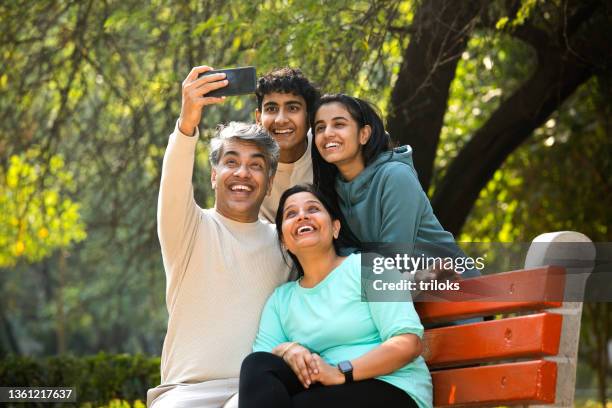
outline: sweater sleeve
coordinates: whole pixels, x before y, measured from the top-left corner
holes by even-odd
[[[425,208],[424,199],[427,200],[415,172],[406,165],[398,163],[389,163],[383,183],[381,202],[381,220],[380,242],[405,243],[415,243],[422,213]]]
[[[197,226],[198,215],[202,211],[196,204],[193,193],[192,178],[195,155],[195,148],[199,135],[197,130],[195,136],[188,136],[181,133],[177,126],[169,138],[163,161],[157,212],[158,232],[166,274],[169,281],[173,277],[169,275],[185,269],[176,266],[183,264],[184,259],[188,256],[188,250],[195,234]]]
[[[276,289],[267,301],[262,313],[259,328],[253,347],[253,352],[263,351],[266,352],[270,352],[278,345],[284,342],[290,341],[285,334],[283,330],[279,314],[278,301],[278,297],[279,289]]]

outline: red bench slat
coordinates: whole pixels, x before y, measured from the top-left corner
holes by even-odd
[[[430,368],[453,365],[477,363],[496,360],[531,357],[538,358],[547,355],[554,355],[558,354],[562,322],[562,316],[554,313],[542,313],[537,314],[471,324],[426,330],[424,338],[424,349],[423,356]]]
[[[550,267],[528,269],[483,276],[460,281],[461,289],[457,291],[425,291],[416,299],[415,306],[423,323],[451,321],[480,316],[561,307],[565,284],[565,270],[561,267]],[[438,299],[438,301],[423,301],[429,299]]]
[[[555,399],[555,393],[557,370],[557,363],[541,360],[534,361],[466,368],[450,369],[432,372],[434,395],[434,406],[452,406],[505,405],[539,403],[553,403]]]
[[[475,323],[429,330],[425,331],[423,356],[427,364],[431,368],[454,365],[479,363],[488,361],[529,357],[534,358],[556,355],[559,351],[559,341],[561,334],[562,316],[554,313],[541,313],[533,315],[516,317],[479,323]]]

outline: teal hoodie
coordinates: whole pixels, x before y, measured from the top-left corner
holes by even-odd
[[[454,242],[453,235],[444,230],[433,213],[429,200],[419,182],[412,158],[412,150],[410,146],[403,146],[381,154],[371,163],[352,181],[344,181],[339,173],[336,182],[336,187],[342,212],[352,230],[361,241],[408,244],[418,242],[432,243],[443,242]]]
[[[406,145],[381,154],[371,163],[352,181],[345,181],[339,174],[335,184],[341,210],[354,234],[364,243],[387,243],[407,245],[418,244],[443,244],[446,253],[450,252],[455,256],[465,256],[456,244],[453,235],[444,229],[434,214],[429,199],[420,184],[413,164],[411,147]],[[468,272],[466,276],[473,275]]]

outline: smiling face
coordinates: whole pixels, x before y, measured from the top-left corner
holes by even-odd
[[[337,166],[342,174],[358,174],[365,168],[362,147],[369,139],[372,129],[367,125],[359,128],[357,121],[353,118],[344,105],[338,102],[332,102],[322,105],[316,112],[313,132],[317,149],[324,160]]]
[[[307,141],[306,137],[308,129],[307,118],[307,108],[306,103],[303,97],[292,93],[285,93],[273,92],[263,96],[261,111],[256,110],[256,116],[257,122],[264,126],[276,140],[280,147],[280,161],[284,163],[291,163],[296,161],[305,153],[307,146]]]
[[[231,140],[225,140],[222,149],[222,154],[217,165],[211,169],[211,181],[215,194],[215,207],[217,211],[226,217],[239,222],[253,222],[257,220],[259,210],[265,195],[269,193],[272,181],[269,177],[269,166],[261,149],[255,144]]]
[[[333,239],[338,237],[340,229],[340,221],[332,219],[329,213],[319,199],[311,193],[307,192],[298,192],[288,197],[284,204],[282,216],[282,241],[289,251],[298,256],[305,251],[313,249],[319,249],[322,251],[326,251],[333,246]]]

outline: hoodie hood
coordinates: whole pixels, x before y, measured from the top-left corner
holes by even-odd
[[[405,164],[416,174],[414,167],[412,156],[412,148],[408,145],[404,145],[382,153],[359,174],[356,178],[351,181],[345,181],[339,173],[335,184],[340,200],[344,201],[344,205],[350,206],[355,204],[363,199],[367,193],[368,188],[370,187],[376,178],[381,176],[379,173],[380,168],[388,163],[396,162]]]

